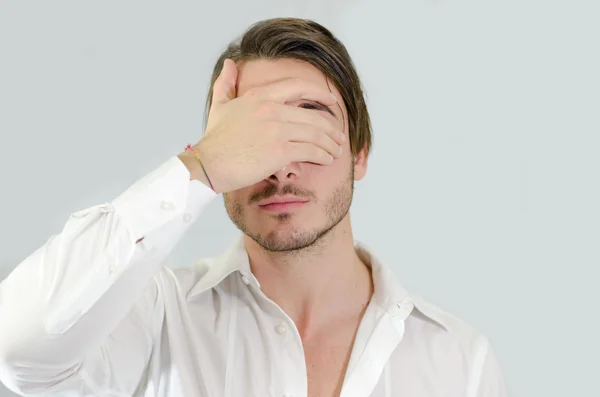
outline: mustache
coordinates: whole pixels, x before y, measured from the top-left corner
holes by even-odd
[[[278,195],[291,195],[302,198],[315,198],[314,194],[311,192],[293,185],[285,185],[282,187],[274,185],[270,185],[262,190],[251,195],[249,199],[249,204],[255,203],[272,197]]]

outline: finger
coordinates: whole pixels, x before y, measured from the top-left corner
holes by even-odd
[[[289,154],[288,163],[295,162],[308,162],[321,165],[331,165],[334,159],[329,153],[321,148],[310,143],[298,142],[289,142],[289,148],[288,152]]]
[[[345,141],[345,137],[341,126],[337,120],[335,121],[313,109],[307,109],[299,107],[287,105],[282,105],[276,104],[274,113],[276,118],[279,121],[305,124],[314,126],[327,133],[337,144],[342,145]]]
[[[341,157],[342,150],[342,146],[335,141],[324,131],[311,125],[298,123],[287,123],[282,127],[287,141],[290,142],[309,143],[320,148],[336,158]]]
[[[282,104],[300,99],[304,99],[316,101],[328,106],[332,106],[337,102],[337,98],[331,93],[326,85],[314,83],[296,78],[290,78],[281,80],[256,88],[256,94],[264,100]]]
[[[235,89],[237,81],[238,73],[236,65],[231,59],[226,59],[223,64],[223,66],[220,74],[213,85],[213,94],[212,105],[221,103],[225,103],[235,98]]]

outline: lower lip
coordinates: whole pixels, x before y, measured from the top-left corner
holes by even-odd
[[[264,205],[260,205],[259,207],[264,210],[276,212],[287,211],[299,208],[305,204],[307,203],[305,202],[287,202],[283,203],[275,203]]]

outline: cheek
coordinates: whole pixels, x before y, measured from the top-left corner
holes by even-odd
[[[225,193],[224,196],[224,200],[226,205],[233,206],[238,206],[244,203],[244,197],[246,197],[244,193],[239,191],[235,191],[233,192]]]
[[[326,166],[310,164],[311,172],[311,179],[318,185],[320,190],[328,190],[338,185],[340,181],[347,179],[347,175],[349,174],[351,165],[351,156],[347,154],[336,160],[330,165]]]

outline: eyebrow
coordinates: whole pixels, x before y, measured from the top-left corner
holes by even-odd
[[[327,112],[337,119],[338,118],[336,114],[332,111],[332,109],[325,105],[319,102],[315,101],[308,101],[310,102],[305,102],[304,104],[308,104],[313,108],[316,110],[326,111]]]

